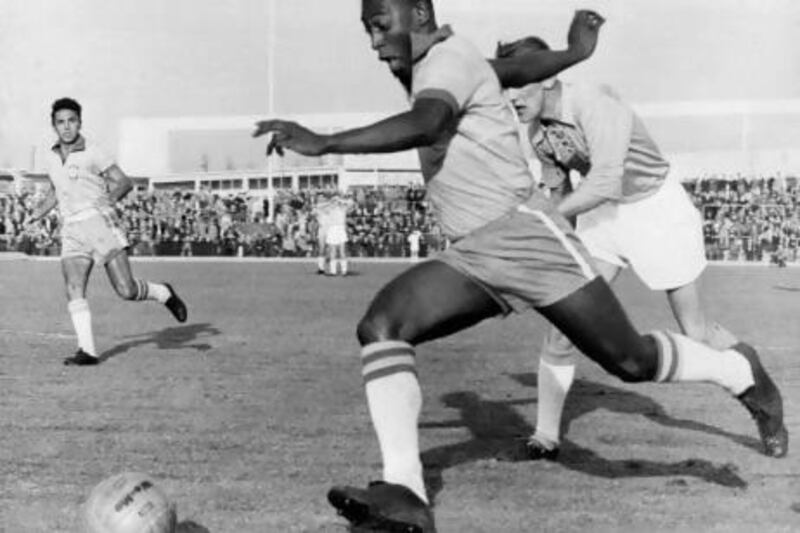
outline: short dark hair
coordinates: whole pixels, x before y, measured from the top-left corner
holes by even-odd
[[[498,42],[497,48],[495,54],[496,58],[507,58],[516,56],[523,53],[550,50],[550,48],[546,41],[536,36],[529,36],[507,43]]]
[[[71,98],[65,97],[66,98],[61,98],[53,102],[51,112],[51,122],[54,122],[55,116],[58,111],[65,110],[73,110],[77,115],[80,120],[82,112],[82,107],[76,100]]]

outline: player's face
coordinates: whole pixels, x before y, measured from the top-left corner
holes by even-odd
[[[62,144],[72,144],[77,140],[81,127],[81,120],[77,113],[73,110],[63,109],[56,112],[53,118],[53,126]]]
[[[540,83],[536,83],[517,89],[508,89],[507,95],[516,111],[520,121],[527,123],[538,119],[543,111],[544,105],[544,86]]]
[[[387,63],[390,69],[395,76],[402,79],[410,73],[412,60],[411,45],[411,33],[413,21],[412,8],[408,3],[400,0],[362,0],[362,22],[371,40],[371,46],[378,54],[379,59]]]

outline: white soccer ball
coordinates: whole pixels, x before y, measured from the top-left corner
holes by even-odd
[[[84,508],[85,529],[87,533],[175,533],[177,520],[175,507],[150,476],[139,473],[127,472],[112,476],[98,484],[91,492]]]

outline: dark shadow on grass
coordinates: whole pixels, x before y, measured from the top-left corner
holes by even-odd
[[[777,286],[773,286],[773,289],[776,290],[790,292],[800,292],[800,286],[775,285]]]
[[[166,328],[162,330],[127,337],[128,341],[118,345],[102,354],[101,359],[104,361],[127,352],[132,349],[147,345],[154,345],[155,349],[163,350],[170,349],[191,349],[203,352],[211,349],[211,345],[203,342],[196,342],[197,340],[211,337],[221,334],[220,330],[208,323],[202,323]]]
[[[202,525],[190,520],[186,521],[182,521],[176,525],[175,533],[210,533],[210,530]]]
[[[623,414],[640,415],[662,426],[700,432],[723,437],[757,452],[761,452],[761,443],[757,438],[732,433],[698,421],[673,418],[653,399],[638,393],[604,384],[578,379],[574,383],[566,403],[563,418],[562,435],[567,435],[572,421],[596,410],[601,409]],[[537,388],[537,373],[521,373],[509,375],[523,386]],[[730,405],[732,409],[744,409],[731,401]]]
[[[443,471],[456,466],[481,460],[493,459],[508,462],[521,462],[527,460],[524,454],[524,439],[535,430],[513,407],[536,402],[532,398],[506,401],[486,401],[474,392],[461,391],[445,394],[441,399],[444,405],[459,410],[460,418],[454,421],[420,423],[420,429],[464,427],[472,434],[470,439],[459,443],[432,448],[422,453],[426,487],[432,500],[443,488]],[[566,438],[562,443],[562,451],[558,462],[566,468],[597,477],[610,479],[644,477],[695,477],[706,482],[733,488],[747,488],[747,483],[738,475],[736,466],[731,464],[717,464],[707,460],[693,459],[678,462],[666,463],[647,460],[608,460]],[[609,387],[604,388],[628,395],[622,400],[628,405],[619,412],[648,414],[657,406],[657,414],[663,414],[663,409],[651,399]],[[696,429],[709,427],[693,422],[675,420],[663,415],[676,427]],[[602,405],[585,407],[581,414],[586,414]],[[529,374],[523,374],[520,381],[526,384]],[[575,411],[567,411],[565,419],[574,416]],[[659,417],[653,419],[661,423],[665,421]],[[572,404],[583,400],[573,398]],[[716,435],[720,431],[710,427]],[[591,382],[592,387],[603,387]]]

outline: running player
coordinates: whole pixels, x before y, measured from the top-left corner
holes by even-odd
[[[756,418],[766,455],[783,456],[788,446],[780,393],[749,346],[739,344],[736,350],[717,351],[681,335],[665,332],[640,336],[630,322],[607,283],[597,275],[588,252],[547,198],[534,191],[533,179],[523,155],[514,116],[506,104],[500,84],[520,87],[549,77],[592,54],[602,19],[592,12],[578,11],[569,32],[569,50],[487,62],[470,43],[454,35],[450,27],[437,25],[431,0],[362,0],[362,20],[376,52],[409,93],[412,109],[366,127],[327,135],[317,134],[293,122],[272,119],[258,123],[254,136],[273,133],[266,153],[292,150],[302,154],[390,152],[418,148],[429,199],[452,245],[434,260],[415,265],[381,288],[357,327],[367,402],[383,458],[383,479],[364,488],[333,486],[327,499],[350,521],[363,529],[433,532],[435,527],[422,476],[417,426],[422,400],[415,362],[414,345],[461,331],[485,319],[534,308],[562,331],[577,347],[611,373],[628,382],[713,382],[737,396]]]
[[[78,338],[78,351],[63,361],[68,365],[95,365],[101,362],[95,347],[89,303],[86,299],[86,286],[95,261],[103,264],[113,287],[120,297],[132,301],[153,300],[164,304],[180,323],[187,320],[187,307],[169,284],[152,282],[133,278],[127,252],[129,244],[116,218],[113,205],[132,190],[132,182],[115,163],[96,146],[81,135],[82,120],[80,103],[70,98],[61,98],[52,104],[51,123],[59,139],[49,154],[49,188],[47,194],[33,211],[32,222],[40,219],[57,205],[62,219],[61,236],[62,243],[61,262],[68,301],[68,309]]]
[[[608,87],[564,83],[554,78],[507,92],[519,118],[527,127],[534,152],[542,164],[543,182],[559,206],[559,211],[568,218],[577,217],[577,234],[595,259],[598,271],[610,283],[629,265],[651,290],[664,291],[681,331],[687,336],[721,350],[737,345],[737,339],[723,327],[707,318],[701,303],[696,282],[707,265],[703,239],[702,219],[677,178],[669,176],[669,166],[638,115]],[[563,335],[552,327],[546,337],[539,364],[538,379],[537,427],[527,444],[527,451],[532,459],[553,459],[557,457],[563,406],[575,373],[575,349]],[[498,47],[497,57],[521,57],[528,53],[550,49],[539,37],[528,37]],[[571,190],[570,171],[579,173],[584,179],[575,192]]]

